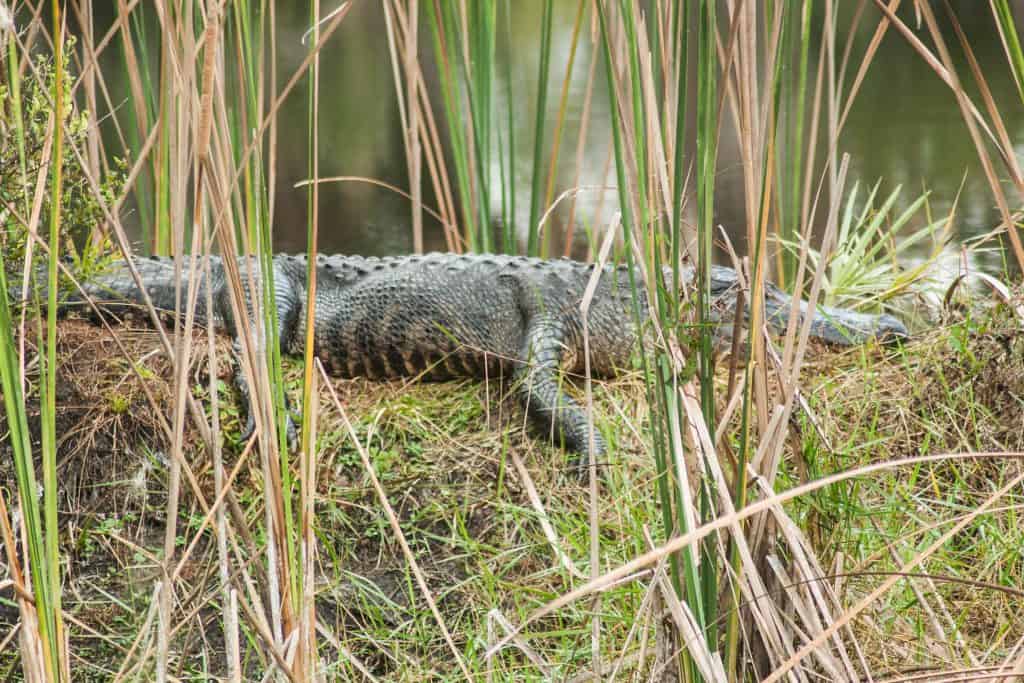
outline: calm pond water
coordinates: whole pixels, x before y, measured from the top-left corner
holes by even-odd
[[[871,185],[881,179],[883,194],[902,184],[904,205],[929,188],[934,217],[948,211],[963,183],[954,234],[961,239],[986,232],[1000,221],[974,148],[952,93],[894,29],[889,30],[846,124],[840,148],[852,156],[850,182]],[[320,168],[321,176],[367,176],[407,188],[406,164],[381,4],[358,2],[322,54]],[[321,251],[384,255],[412,251],[409,202],[384,189],[358,183],[336,183],[321,187]],[[306,194],[293,185],[307,176],[305,96],[298,89],[281,111],[276,201],[275,239],[279,250],[298,251],[305,249]],[[512,34],[517,42],[511,53],[518,162],[516,181],[520,198],[529,194],[541,3],[527,1],[511,5]],[[1024,109],[1011,78],[987,3],[961,0],[952,2],[983,68],[1020,156],[1024,154]],[[738,249],[743,249],[742,177],[731,131],[723,133],[717,185],[716,220],[732,234]],[[604,176],[611,142],[607,91],[598,70],[580,185],[614,185],[614,167]],[[574,183],[576,141],[588,68],[594,48],[583,38],[573,75],[567,129],[563,136],[558,193]],[[300,39],[308,24],[305,3],[278,3],[279,77],[282,83],[306,55]],[[557,2],[547,115],[553,121],[570,46],[576,2]],[[589,224],[603,225],[618,206],[612,191],[602,199],[592,192],[580,195],[577,212]],[[853,51],[855,65],[876,27],[878,13],[869,2]],[[444,249],[440,226],[425,215],[427,249]],[[947,32],[947,43],[957,58],[961,79],[969,81],[969,71],[952,30]],[[903,19],[916,27],[911,3],[904,3]],[[424,57],[429,59],[429,30],[420,31]],[[436,104],[441,102],[435,76],[427,74]],[[1024,15],[1024,2],[1014,2],[1018,17]],[[986,263],[989,268],[999,268],[998,256]],[[517,228],[523,233],[527,219],[522,215]],[[494,90],[503,95],[505,87],[500,81]],[[565,220],[565,213],[555,216],[555,224]],[[926,28],[918,33],[927,44]]]

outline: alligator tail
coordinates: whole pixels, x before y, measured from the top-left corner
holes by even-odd
[[[127,263],[117,259],[98,273],[85,277],[76,276],[80,287],[62,287],[58,294],[59,312],[63,314],[71,310],[81,310],[89,299],[105,311],[118,314],[132,310],[139,310],[146,305],[146,298],[136,282]],[[173,258],[150,257],[134,259],[133,264],[138,273],[150,300],[156,310],[174,310],[176,298],[174,264]],[[47,273],[45,265],[34,271],[29,293],[30,298],[36,293],[44,302],[47,295]],[[9,301],[22,301],[23,294],[19,276],[17,284],[9,279]],[[188,277],[190,260],[186,258],[182,271],[184,279]],[[199,296],[198,307],[205,308],[203,298]]]

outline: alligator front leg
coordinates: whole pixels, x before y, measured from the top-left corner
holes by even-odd
[[[240,339],[236,338],[233,344],[234,358],[234,364],[233,381],[241,397],[242,406],[246,414],[246,421],[245,426],[240,436],[242,442],[248,441],[255,431],[255,412],[251,396],[251,391],[242,366],[242,345]],[[298,433],[292,411],[290,399],[285,391],[284,400],[287,413],[285,426],[287,439],[290,448],[295,448],[298,443]]]
[[[528,414],[545,430],[562,439],[566,449],[578,454],[576,461],[577,472],[581,478],[586,476],[589,463],[590,444],[588,420],[585,411],[571,398],[564,393],[560,384],[559,370],[564,350],[565,330],[563,323],[554,316],[540,316],[529,322],[521,354],[522,363],[515,371],[516,386]],[[597,459],[604,455],[606,448],[602,436],[594,429],[593,454]]]
[[[301,292],[295,291],[294,285],[283,273],[275,272],[275,280],[274,303],[277,315],[277,327],[275,331],[281,351],[288,349],[288,344],[301,303]],[[255,413],[251,392],[242,364],[243,346],[238,325],[231,325],[234,332],[234,366],[233,381],[241,396],[243,409],[246,413],[246,423],[241,435],[242,441],[247,441],[255,431]],[[287,441],[291,448],[297,444],[297,431],[292,415],[289,398],[285,392],[286,428]],[[220,312],[225,320],[232,320],[230,294],[226,284],[216,294]],[[261,346],[265,343],[260,337],[259,328],[254,317],[257,314],[251,302],[247,300],[248,314],[251,325],[250,339]]]

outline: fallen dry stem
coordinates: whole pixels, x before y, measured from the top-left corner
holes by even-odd
[[[870,464],[839,472],[754,502],[744,508],[722,516],[668,541],[656,549],[643,554],[594,580],[560,596],[530,614],[517,628],[518,632],[540,619],[588,595],[654,564],[660,559],[689,547],[712,533],[754,516],[775,506],[844,481],[911,465],[962,460],[966,461],[999,458],[1024,458],[1024,452],[1012,451],[989,451],[966,453],[944,453],[911,457]],[[510,637],[505,637],[487,652],[489,656],[508,643]],[[755,473],[750,474],[755,477],[760,477]],[[978,515],[971,514],[972,519]],[[1014,483],[1019,483],[1015,477]]]
[[[847,609],[819,635],[809,642],[782,666],[774,671],[763,683],[770,683],[781,678],[809,654],[885,593],[908,573],[918,566],[988,508],[1024,481],[1023,471],[989,497],[979,506],[966,515],[925,549],[903,564],[897,573],[883,582],[855,605]],[[1017,458],[1024,454],[1015,454]]]

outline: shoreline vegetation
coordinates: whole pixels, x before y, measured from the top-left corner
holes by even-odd
[[[625,262],[641,273],[694,265],[697,287],[632,287],[654,312],[634,369],[612,381],[567,376],[565,385],[609,443],[609,462],[580,484],[564,452],[537,438],[502,382],[378,382],[328,379],[311,351],[291,359],[257,331],[276,328],[271,277],[246,312],[243,268],[229,274],[235,306],[249,319],[237,359],[230,340],[194,324],[196,279],[183,277],[178,312],[141,309],[125,320],[57,319],[58,295],[133,250],[123,217],[132,212],[147,226],[143,250],[166,255],[251,253],[264,274],[274,252],[280,111],[285,101],[306,101],[309,167],[292,192],[306,200],[310,264],[329,222],[320,207],[323,183],[381,181],[321,176],[321,87],[331,87],[330,64],[320,55],[355,4],[311,2],[299,69],[280,73],[274,0],[119,2],[107,27],[92,1],[0,2],[0,291],[29,295],[0,297],[0,388],[4,401],[0,447],[0,675],[27,680],[431,680],[886,681],[1015,680],[1024,668],[1021,645],[1024,346],[1019,278],[1024,256],[1018,231],[1024,191],[1017,150],[1000,112],[1021,103],[996,101],[953,8],[931,3],[861,3],[851,15],[830,3],[576,1],[568,52],[553,44],[554,1],[542,0],[535,93],[516,92],[507,54],[518,47],[510,2],[388,0],[379,6],[404,136],[406,185],[379,188],[407,196],[412,243],[418,251],[435,220],[449,249],[557,256],[584,242],[589,260]],[[947,215],[933,213],[928,192],[852,180],[842,129],[863,80],[884,77],[875,57],[880,41],[903,41],[941,78],[977,152],[1003,224],[961,248],[999,250],[1004,273],[961,271],[936,289],[934,269],[954,233],[958,196]],[[795,321],[779,336],[761,334],[768,281],[817,304],[899,312],[913,322],[913,339],[901,346],[824,347]],[[594,223],[577,198],[594,190],[579,183],[596,80],[604,80],[608,120],[606,201],[615,218]],[[710,327],[709,269],[716,258],[744,273],[749,317],[728,353],[716,352]],[[743,171],[744,243],[738,253],[715,221],[715,182],[724,145],[736,145]],[[1024,75],[1017,3],[994,0],[984,6],[1022,103]],[[242,441],[245,416],[230,380],[236,360],[252,389],[256,433]],[[573,74],[587,81],[578,138],[565,134]],[[289,404],[303,414],[297,447],[286,443]],[[123,103],[110,96],[114,77],[129,85]],[[512,137],[532,128],[528,159]]]

